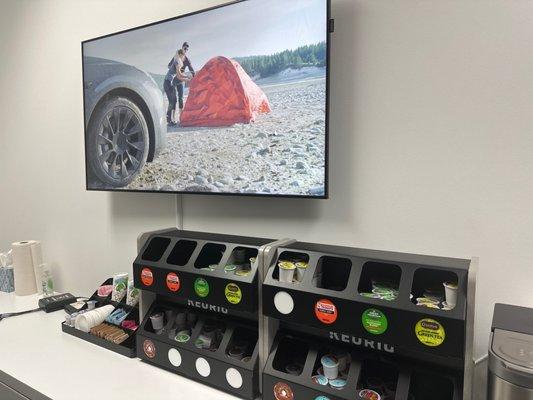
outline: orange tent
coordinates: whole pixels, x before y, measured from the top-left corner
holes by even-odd
[[[205,65],[191,81],[187,100],[180,118],[180,126],[204,126],[208,127],[221,126],[230,126],[237,123],[252,123],[260,113],[269,113],[271,109],[267,98],[263,91],[254,83],[238,62],[219,56],[208,61]]]

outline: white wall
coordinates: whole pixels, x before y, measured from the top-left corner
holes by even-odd
[[[117,271],[129,271],[136,254],[136,237],[142,231],[176,225],[175,195],[111,194],[85,191],[82,86],[80,41],[158,20],[211,5],[213,1],[87,1],[60,0],[56,1],[2,0],[0,6],[0,185],[0,249],[8,249],[12,241],[33,238],[42,240],[45,258],[53,263],[59,288],[78,294],[90,294],[104,278]]]
[[[331,197],[330,201],[204,197],[185,196],[184,227],[192,229],[278,237],[287,236],[310,241],[451,256],[479,256],[481,260],[477,307],[477,354],[484,352],[494,301],[502,301],[533,306],[532,278],[533,218],[528,206],[533,203],[533,126],[531,115],[533,100],[533,2],[526,0],[401,0],[333,0],[333,15],[337,21],[332,47],[331,162]],[[5,0],[0,3],[0,123],[0,184],[3,189],[0,212],[0,248],[19,238],[44,239],[46,255],[56,263],[62,286],[73,291],[89,291],[100,278],[116,270],[128,269],[134,255],[135,237],[142,230],[174,225],[174,196],[85,193],[84,179],[80,41],[85,39],[220,3],[216,0],[102,1],[53,1]]]
[[[533,215],[530,210],[533,203],[533,1],[416,0],[388,1],[364,0],[333,0],[333,13],[337,29],[332,42],[331,135],[331,200],[314,200],[185,198],[184,228],[278,237],[283,236],[318,242],[449,256],[479,256],[481,263],[478,284],[476,354],[485,353],[493,303],[499,301],[533,306]]]

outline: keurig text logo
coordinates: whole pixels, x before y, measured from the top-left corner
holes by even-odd
[[[237,284],[233,283],[230,283],[226,286],[225,291],[225,295],[228,302],[235,305],[240,303],[242,299],[242,294],[241,290]]]
[[[445,330],[443,326],[437,321],[432,319],[427,318],[421,320],[416,324],[415,329],[415,333],[419,341],[423,344],[430,347],[436,347],[441,345],[445,340]]]
[[[337,308],[334,303],[329,300],[325,299],[320,299],[315,305],[315,315],[319,321],[325,324],[333,324],[337,320],[338,314]]]
[[[388,344],[373,340],[364,339],[362,338],[330,331],[329,336],[330,339],[345,343],[376,350],[383,351],[390,353],[394,353],[395,349],[393,345]]]
[[[141,282],[146,286],[150,286],[152,285],[154,280],[153,278],[153,274],[151,270],[148,268],[146,267],[142,269],[141,274]]]
[[[169,290],[173,292],[177,292],[180,288],[181,284],[180,285],[180,280],[177,274],[175,273],[169,273],[166,278],[166,284]]]
[[[196,301],[192,300],[189,299],[187,304],[189,306],[201,309],[224,314],[228,314],[228,309],[220,306],[212,305],[200,301]]]

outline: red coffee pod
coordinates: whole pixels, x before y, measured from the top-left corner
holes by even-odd
[[[338,312],[337,308],[333,302],[327,299],[320,299],[315,305],[315,315],[319,321],[325,324],[332,324],[336,321],[338,316]]]
[[[180,280],[177,274],[175,273],[169,273],[166,278],[166,284],[169,290],[173,292],[177,292],[180,288],[181,285]]]
[[[381,395],[374,391],[369,389],[364,389],[359,392],[359,397],[366,400],[381,400]]]
[[[294,394],[292,390],[288,384],[282,382],[278,382],[274,387],[273,392],[274,390],[274,395],[276,400],[294,400]]]
[[[146,267],[142,269],[141,274],[141,282],[146,286],[150,286],[152,285],[154,280],[152,270]]]

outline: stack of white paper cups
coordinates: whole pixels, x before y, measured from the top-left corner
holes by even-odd
[[[103,323],[108,316],[112,313],[114,309],[114,305],[108,305],[86,312],[77,316],[75,322],[75,328],[81,330],[85,332],[89,332],[92,328]]]

